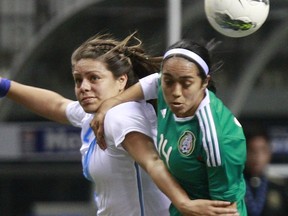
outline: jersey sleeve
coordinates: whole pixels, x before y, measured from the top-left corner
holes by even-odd
[[[114,145],[117,147],[121,147],[121,145],[124,140],[126,135],[131,132],[139,132],[148,136],[154,138],[156,131],[156,115],[151,105],[144,102],[127,102],[129,103],[124,103],[114,107],[109,110],[106,115],[104,122],[105,140],[108,145]]]
[[[78,101],[74,101],[70,103],[69,103],[66,109],[66,115],[69,121],[73,126],[78,127],[82,127],[82,121],[84,118],[86,114],[86,113],[81,106]]]
[[[243,179],[243,172],[246,155],[245,146],[245,139],[243,138],[239,139],[235,137],[229,137],[220,143],[221,147],[220,151],[222,164],[220,166],[212,167],[208,167],[208,173],[210,193],[212,199],[219,200],[224,200],[234,202],[238,201],[245,196],[245,183]]]
[[[209,106],[205,106],[198,114],[199,121],[203,136],[202,141],[205,154],[209,187],[209,193],[212,200],[224,200],[232,202],[238,201],[244,197],[245,193],[245,182],[243,176],[243,172],[246,159],[246,143],[244,134],[241,125],[228,109],[221,105],[216,108],[217,112]]]
[[[140,84],[142,88],[142,90],[144,94],[144,98],[145,100],[156,99],[157,97],[158,83],[159,77],[160,79],[160,74],[158,73],[154,73],[139,80]]]

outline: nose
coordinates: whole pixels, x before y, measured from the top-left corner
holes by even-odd
[[[90,82],[88,80],[84,79],[83,80],[81,84],[80,89],[82,91],[89,91],[91,89]]]
[[[173,97],[177,97],[181,96],[182,88],[181,90],[181,85],[179,83],[175,83],[172,90],[172,95]]]

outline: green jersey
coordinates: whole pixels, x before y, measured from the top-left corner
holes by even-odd
[[[246,188],[243,176],[243,171],[246,159],[246,143],[244,134],[241,125],[233,115],[215,95],[206,89],[206,95],[204,99],[193,117],[177,118],[171,111],[164,100],[161,86],[158,89],[158,130],[157,143],[159,154],[171,173],[178,181],[178,182],[188,194],[191,199],[200,199],[223,200],[237,203],[238,212],[243,216],[247,216],[244,198]],[[170,215],[175,216],[180,215],[179,211],[171,204],[170,211]]]

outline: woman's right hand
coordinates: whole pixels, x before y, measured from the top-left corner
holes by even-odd
[[[227,201],[207,200],[201,199],[197,199],[195,200],[191,200],[177,208],[184,216],[239,216],[239,213],[237,212],[237,208],[235,203],[227,202]]]
[[[102,102],[102,103],[97,110],[95,115],[94,116],[94,117],[90,123],[90,127],[91,127],[96,137],[97,141],[97,143],[102,150],[105,150],[107,147],[104,137],[104,122],[105,116],[108,110],[117,105],[121,103],[116,97],[112,97],[114,98],[110,98]]]

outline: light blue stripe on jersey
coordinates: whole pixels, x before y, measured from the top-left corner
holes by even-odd
[[[141,212],[141,216],[145,216],[144,207],[144,201],[143,197],[142,184],[140,170],[139,166],[135,161],[134,165],[136,170],[137,179],[138,193],[139,197],[139,201]]]
[[[89,169],[89,162],[92,154],[96,145],[96,140],[94,137],[94,139],[91,143],[86,154],[85,154],[83,162],[83,174],[85,177],[87,179],[93,182],[93,180],[90,174]]]
[[[89,143],[89,139],[92,132],[93,132],[92,129],[93,128],[88,128],[88,129],[83,137],[83,141],[86,143]]]

